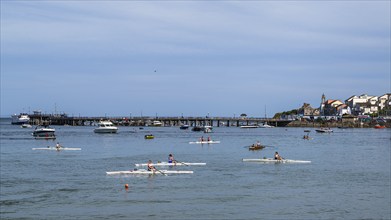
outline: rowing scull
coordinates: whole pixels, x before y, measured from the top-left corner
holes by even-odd
[[[167,170],[161,170],[153,172],[154,171],[149,171],[145,169],[134,169],[136,170],[120,171],[110,171],[105,173],[108,175],[112,175],[129,174],[191,174],[194,172],[192,171],[185,171]]]
[[[219,141],[197,141],[193,142],[189,142],[189,144],[218,144],[221,142]]]
[[[190,166],[190,165],[194,166],[201,165],[199,166],[206,165],[206,163],[196,163],[180,162],[176,162],[176,164],[174,163],[163,162],[160,162],[151,164],[153,166],[180,166],[185,165]],[[135,166],[147,166],[147,163],[142,163],[144,164],[135,164]]]
[[[243,162],[254,162],[271,163],[311,163],[311,161],[298,160],[284,159],[280,160],[276,160],[273,158],[267,158],[263,159],[243,159]]]
[[[66,148],[62,147],[58,148],[54,147],[48,147],[44,148],[32,148],[32,150],[59,150],[57,151],[66,150],[81,150],[81,148]]]

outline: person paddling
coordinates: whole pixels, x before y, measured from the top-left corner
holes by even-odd
[[[152,161],[150,159],[147,164],[147,167],[148,171],[153,171],[154,174],[156,172],[156,168],[152,165]]]
[[[58,143],[60,142],[57,142],[56,146],[56,150],[58,150],[59,151],[62,146]]]
[[[278,152],[275,152],[274,159],[277,160],[282,160],[283,159],[279,154]]]
[[[173,155],[171,154],[169,154],[168,161],[168,163],[174,163],[175,166],[177,162],[176,160],[175,160]]]

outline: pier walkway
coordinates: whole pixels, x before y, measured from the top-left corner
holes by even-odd
[[[175,126],[188,125],[192,127],[197,126],[213,126],[217,127],[224,126],[230,127],[230,126],[257,125],[267,124],[278,127],[284,127],[292,121],[290,120],[282,120],[266,118],[261,118],[217,117],[71,117],[64,115],[41,114],[39,115],[29,115],[30,119],[30,124],[35,125],[58,125],[81,126],[95,126],[100,120],[111,120],[115,125],[122,126],[153,126],[155,121],[162,123],[161,126]]]

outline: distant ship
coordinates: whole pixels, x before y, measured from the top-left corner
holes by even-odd
[[[28,124],[30,120],[29,116],[27,116],[29,115],[25,113],[21,113],[18,115],[16,114],[12,115],[12,120],[11,124],[17,124],[19,125],[24,124]]]

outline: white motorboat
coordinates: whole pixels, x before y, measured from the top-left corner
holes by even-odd
[[[24,124],[28,124],[30,120],[29,116],[27,116],[29,115],[25,113],[21,113],[18,115],[16,114],[12,115],[12,119],[11,124],[15,124],[19,125]]]
[[[30,128],[33,126],[27,123],[24,124],[23,124],[19,127],[24,128]]]
[[[55,129],[47,126],[37,126],[33,132],[32,135],[37,139],[55,139]]]
[[[163,123],[159,121],[153,121],[152,124],[152,126],[159,127],[163,125]]]
[[[241,128],[259,128],[259,125],[243,125],[241,126],[239,127]]]
[[[274,126],[269,125],[265,122],[264,124],[259,126],[261,128],[274,128]]]
[[[329,133],[333,132],[333,130],[329,128],[322,128],[314,130],[319,133]]]
[[[114,125],[111,121],[101,121],[98,123],[98,127],[94,129],[94,132],[97,133],[116,133],[118,130],[119,129],[115,126]]]

